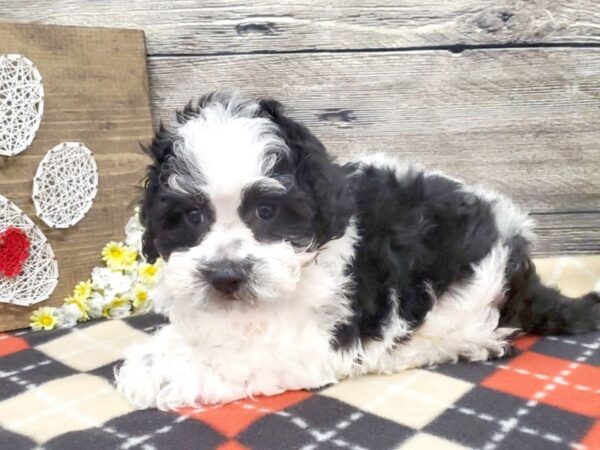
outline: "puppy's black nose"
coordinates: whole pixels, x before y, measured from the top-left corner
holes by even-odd
[[[231,294],[238,290],[243,282],[244,282],[246,277],[242,269],[233,265],[222,265],[209,271],[208,278],[213,287],[224,294]]]

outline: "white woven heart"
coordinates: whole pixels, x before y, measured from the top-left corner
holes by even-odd
[[[0,303],[10,303],[23,306],[31,305],[45,300],[50,297],[58,282],[58,265],[52,247],[40,229],[33,223],[29,217],[12,202],[0,195],[0,231],[10,227],[15,227],[25,231],[30,241],[29,256],[23,266],[21,274],[13,278],[8,278],[0,274]]]
[[[66,142],[56,146],[49,151],[40,163],[34,178],[33,191],[33,199],[37,214],[47,225],[56,228],[69,228],[81,220],[91,207],[97,192],[98,175],[96,163],[90,150],[78,142]]]
[[[0,155],[7,156],[13,156],[25,150],[31,143],[39,127],[43,113],[44,101],[44,93],[41,75],[33,63],[23,55],[15,54],[0,55]]]

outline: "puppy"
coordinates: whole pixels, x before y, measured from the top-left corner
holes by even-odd
[[[600,298],[595,292],[573,300],[541,284],[530,257],[533,222],[508,199],[481,187],[465,185],[455,179],[377,155],[339,163],[332,160],[319,140],[308,129],[286,116],[280,104],[272,100],[247,100],[215,92],[178,113],[175,130],[160,128],[148,150],[151,160],[140,217],[145,227],[144,253],[151,262],[160,256],[166,261],[154,295],[156,309],[171,320],[146,343],[130,347],[116,377],[118,388],[135,407],[168,409],[188,405],[224,403],[255,395],[274,395],[284,391],[318,387],[368,373],[391,373],[415,367],[465,360],[480,361],[505,354],[516,331],[544,334],[579,333],[598,328],[600,321]]]

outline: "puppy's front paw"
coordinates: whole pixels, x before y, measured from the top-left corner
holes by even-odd
[[[247,381],[243,376],[231,377],[230,369],[219,371],[201,361],[190,348],[180,344],[176,349],[162,345],[160,341],[154,339],[147,343],[135,345],[127,349],[122,366],[115,371],[116,385],[119,392],[138,409],[155,408],[163,410],[170,410],[185,406],[192,406],[225,403],[245,397]],[[171,351],[164,351],[167,347]]]
[[[161,389],[163,382],[155,366],[154,357],[151,353],[143,352],[141,348],[134,348],[125,359],[122,365],[115,370],[116,385],[118,390],[132,405],[138,409],[143,409],[152,408],[157,406],[157,397]]]

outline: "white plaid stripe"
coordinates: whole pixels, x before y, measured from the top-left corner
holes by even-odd
[[[486,422],[513,425],[511,421],[513,418],[504,418],[496,417],[486,412],[479,412],[473,409],[454,405],[448,405],[435,397],[409,391],[406,391],[402,393],[408,397],[413,398],[420,401],[438,405],[444,407],[448,410],[453,410],[465,415],[479,419]],[[545,440],[553,442],[562,442],[563,440],[558,436],[548,433],[544,433],[534,428],[522,426],[516,426],[514,429],[525,434],[537,436]]]
[[[531,410],[537,406],[540,402],[548,393],[556,388],[557,379],[566,384],[565,380],[559,377],[551,377],[544,387],[535,394],[533,399],[528,401],[525,406],[516,411],[514,416],[506,420],[500,422],[502,428],[490,438],[484,445],[483,450],[493,450],[516,428],[518,429],[519,418],[529,414]],[[562,377],[567,377],[578,367],[580,363],[584,362],[594,353],[595,349],[587,348],[580,356],[576,358],[576,362],[572,362],[563,370],[560,373]],[[542,434],[538,433],[538,435],[547,440],[556,443],[562,443],[563,439],[556,435],[549,433]],[[570,446],[577,445],[581,449],[585,449],[584,444],[569,443]],[[595,342],[600,345],[600,338]]]
[[[158,435],[166,433],[172,430],[172,427],[189,419],[186,415],[182,415],[176,417],[170,424],[157,429],[151,433],[147,433],[142,435],[135,435],[118,432],[110,427],[102,426],[100,429],[105,432],[112,434],[125,441],[118,448],[125,450],[141,444],[149,440]],[[144,448],[148,450],[155,450],[154,446],[148,443],[144,444]]]
[[[548,375],[538,373],[525,369],[503,364],[498,364],[487,361],[482,363],[482,364],[495,367],[496,368],[517,373],[521,375],[530,376],[539,380],[550,381],[555,384],[581,391],[590,392],[597,394],[600,394],[600,389],[596,389],[589,386],[576,383],[571,383],[563,378],[569,375],[574,368],[561,371],[560,373],[563,377],[556,376],[552,377]],[[585,360],[590,357],[594,350],[592,349],[587,349],[582,355],[585,359],[577,362],[585,362]],[[589,351],[590,353],[586,356]]]
[[[288,419],[290,423],[299,428],[306,431],[317,442],[301,447],[301,450],[309,450],[317,448],[319,444],[329,441],[333,442],[337,446],[341,448],[349,448],[353,450],[368,450],[356,444],[351,444],[342,439],[338,438],[333,439],[340,431],[345,429],[360,418],[364,417],[364,413],[357,411],[353,412],[347,417],[336,424],[334,428],[319,429],[311,428],[305,420],[301,417],[294,415],[287,411],[276,411],[266,408],[247,403],[242,408],[254,410],[267,414],[273,414]]]
[[[600,343],[598,342],[591,343],[581,342],[575,340],[562,337],[558,336],[545,336],[544,339],[557,342],[565,343],[571,345],[581,346],[590,349],[595,350],[600,348]]]
[[[0,379],[6,378],[10,379],[15,376],[36,369],[42,368],[42,367],[53,363],[54,361],[50,359],[45,359],[35,364],[31,364],[23,367],[18,370],[8,371],[4,371],[0,370]]]

